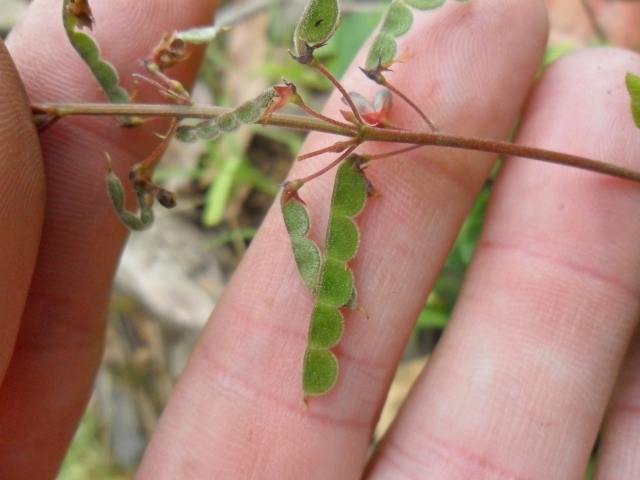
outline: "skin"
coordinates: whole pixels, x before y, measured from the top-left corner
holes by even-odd
[[[358,219],[362,247],[352,265],[361,302],[370,315],[347,311],[345,335],[335,350],[342,370],[332,392],[303,403],[299,373],[313,299],[298,277],[278,207],[273,207],[215,310],[160,420],[137,476],[141,478],[311,478],[315,479],[456,478],[580,479],[599,429],[603,428],[596,479],[638,478],[640,464],[640,336],[637,331],[640,290],[640,187],[627,181],[528,160],[508,159],[495,185],[482,236],[449,327],[387,436],[367,464],[368,441],[413,323],[464,218],[493,163],[493,155],[427,147],[399,158],[377,161],[366,171],[382,198],[373,198]],[[0,296],[0,442],[2,478],[53,478],[89,395],[103,343],[106,304],[116,262],[126,235],[107,202],[103,150],[109,150],[121,175],[154,147],[153,128],[122,131],[112,119],[65,119],[38,138],[30,121],[28,102],[5,49],[0,54],[1,203]],[[594,49],[575,53],[550,66],[536,84],[532,81],[544,50],[547,28],[544,5],[530,0],[476,0],[417,15],[413,28],[400,45],[414,56],[387,78],[426,110],[442,131],[500,139],[505,138],[518,112],[525,108],[516,142],[582,155],[640,170],[640,133],[631,120],[623,79],[628,70],[640,72],[640,56],[619,49]],[[101,96],[50,16],[58,14],[59,2],[36,1],[6,44],[31,101],[99,100]],[[165,29],[207,23],[212,3],[192,1],[187,12],[168,0],[137,2],[95,2],[96,37],[125,78]],[[323,176],[300,191],[312,213],[315,238],[322,238],[331,186],[331,176]],[[389,120],[405,128],[425,128],[408,108],[396,101]],[[377,89],[352,69],[343,84],[369,98]],[[291,179],[314,172],[328,160],[324,156],[295,165]],[[309,135],[303,154],[333,142],[325,135]],[[194,76],[197,57],[177,73],[186,82]],[[380,152],[394,147],[370,144],[367,151]],[[38,42],[46,36],[53,43],[49,53]],[[326,110],[343,108],[335,95]]]

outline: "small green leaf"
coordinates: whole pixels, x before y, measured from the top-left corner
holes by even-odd
[[[626,76],[626,83],[627,89],[631,97],[631,110],[635,124],[640,129],[640,77],[628,72]]]
[[[332,36],[339,24],[340,13],[338,0],[310,0],[297,25],[294,34],[294,45],[296,50],[296,54],[302,55],[305,50],[305,44],[313,48],[318,47],[327,42]]]
[[[242,155],[236,152],[227,155],[212,183],[209,187],[206,194],[202,216],[202,222],[205,227],[212,227],[217,225],[223,220],[225,211],[227,207],[233,186],[236,173],[243,161]]]
[[[309,348],[328,348],[336,344],[339,340],[342,334],[344,327],[344,323],[343,316],[337,308],[317,303],[314,307],[311,317],[311,321],[309,335]]]
[[[413,15],[409,8],[404,4],[404,0],[394,0],[389,7],[381,28],[381,33],[388,34],[394,37],[398,37],[406,33],[411,27],[413,20]]]
[[[408,5],[419,10],[428,10],[438,8],[444,4],[445,0],[405,0]]]
[[[308,348],[305,353],[303,369],[303,390],[305,395],[320,395],[329,391],[334,385],[336,381],[338,373],[338,365],[336,357],[329,351],[325,349],[320,349]]]

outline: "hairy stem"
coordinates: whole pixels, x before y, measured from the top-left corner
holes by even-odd
[[[360,114],[357,109],[354,103],[349,94],[340,83],[321,63],[316,60],[310,65],[313,67],[325,76],[340,92],[348,104],[354,115],[355,119],[358,124],[363,124]]]
[[[367,141],[377,141],[458,148],[488,152],[505,155],[509,155],[570,166],[626,179],[640,183],[640,172],[599,161],[569,154],[505,142],[446,134],[438,132],[422,132],[364,126],[360,132],[356,132],[351,128],[345,128],[316,119],[304,116],[274,113],[267,124],[300,130],[324,132],[358,139],[361,143]],[[196,106],[141,104],[36,104],[32,105],[34,114],[46,114],[59,117],[73,115],[128,115],[185,118],[213,118],[232,111],[233,109],[213,106]]]

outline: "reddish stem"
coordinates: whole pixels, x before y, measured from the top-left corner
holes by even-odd
[[[341,154],[338,158],[325,167],[311,175],[307,176],[299,180],[303,183],[306,183],[320,176],[333,168],[339,164],[343,160],[353,152],[358,145],[354,145]]]
[[[323,121],[342,128],[351,129],[356,131],[355,126],[346,123],[335,120],[320,113],[312,109],[299,97],[296,103],[301,109],[310,115]]]
[[[406,102],[427,124],[433,132],[437,132],[438,128],[436,124],[431,121],[417,105],[406,96],[399,90],[390,84],[385,80],[383,85]]]
[[[346,141],[342,142],[338,142],[330,146],[317,150],[311,152],[297,157],[297,160],[300,161],[319,155],[326,153],[339,153],[352,146],[356,147],[361,143],[356,139]]]
[[[321,63],[316,60],[310,64],[326,77],[340,92],[343,96],[351,109],[354,115],[355,119],[358,124],[363,124],[361,117],[353,101],[348,93],[340,83]]]

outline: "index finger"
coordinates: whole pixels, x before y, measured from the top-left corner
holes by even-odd
[[[174,478],[184,473],[221,478],[247,478],[259,471],[262,478],[360,478],[370,436],[403,347],[455,235],[493,162],[494,155],[430,148],[374,164],[366,171],[382,198],[373,199],[357,220],[361,230],[360,252],[352,263],[361,304],[369,311],[369,319],[356,312],[346,312],[346,334],[334,350],[340,362],[340,375],[334,389],[326,395],[312,398],[306,411],[302,400],[301,367],[313,297],[299,278],[278,206],[272,209],[220,301],[158,425],[140,470],[141,478]],[[417,14],[413,28],[401,42],[400,51],[412,54],[410,61],[395,65],[390,81],[424,108],[444,132],[505,139],[527,92],[540,61],[546,38],[545,12],[540,2],[491,0],[480,2],[448,2],[439,10]],[[332,180],[326,176],[309,183],[301,192],[316,225],[325,225]],[[405,128],[426,128],[410,109],[397,100],[390,121]],[[356,90],[366,96],[377,89],[352,68],[344,80],[347,90]],[[329,160],[324,156],[295,165],[292,179],[316,171]],[[335,138],[312,134],[303,148],[306,152],[331,144]],[[341,103],[335,94],[325,111],[335,113]],[[375,145],[368,148],[381,152],[393,145]],[[363,64],[362,54],[355,63]]]

